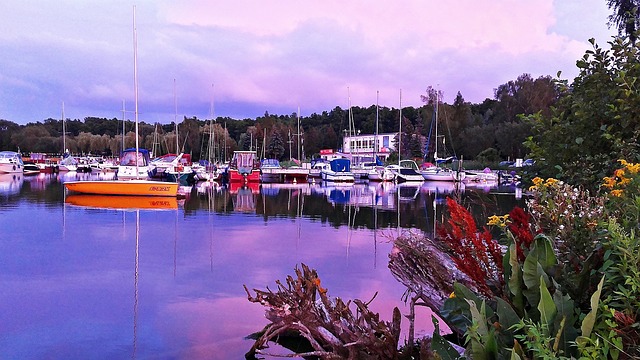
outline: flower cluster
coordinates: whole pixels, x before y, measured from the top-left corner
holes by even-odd
[[[477,227],[472,215],[467,209],[451,198],[447,198],[447,206],[450,216],[447,222],[438,228],[438,235],[448,247],[458,269],[467,275],[473,280],[479,292],[489,297],[493,296],[496,291],[500,292],[504,284],[504,277],[502,260],[503,254],[499,243],[493,237],[488,229],[484,228],[480,231]]]
[[[603,219],[605,208],[605,197],[591,196],[588,191],[581,188],[574,187],[552,178],[545,180],[538,177],[532,180],[534,185],[529,188],[532,196],[527,202],[528,208],[532,218],[533,233],[544,233],[554,240],[560,258],[573,264],[577,267],[581,267],[581,263],[587,257],[597,240],[598,233],[594,231],[599,222]]]
[[[614,197],[620,197],[624,194],[624,190],[628,188],[640,170],[640,163],[630,163],[623,159],[618,160],[623,167],[616,170],[615,171],[612,177],[604,177],[602,186],[610,191],[610,195]]]

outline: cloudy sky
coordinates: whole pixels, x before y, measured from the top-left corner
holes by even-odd
[[[402,91],[402,106],[420,106],[420,96],[429,85],[442,90],[445,102],[451,103],[459,91],[468,102],[477,103],[493,96],[494,89],[524,73],[537,77],[562,72],[562,78],[571,79],[577,75],[575,63],[589,47],[588,39],[593,37],[604,48],[615,32],[607,27],[608,10],[605,0],[464,0],[453,1],[409,0],[390,1],[215,0],[96,1],[76,0],[5,0],[0,3],[0,118],[23,124],[61,116],[63,101],[66,118],[82,119],[88,116],[122,118],[123,101],[128,111],[134,109],[133,10],[135,4],[138,42],[139,115],[141,121],[168,123],[183,116],[209,118],[211,114],[242,119],[271,114],[293,114],[299,107],[302,117],[340,107],[374,105],[378,90],[380,106],[398,107]]]

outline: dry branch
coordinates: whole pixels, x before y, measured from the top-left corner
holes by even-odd
[[[295,269],[296,277],[288,276],[285,285],[277,280],[278,291],[254,289],[254,297],[245,286],[249,301],[262,304],[267,307],[266,316],[271,323],[267,325],[247,355],[247,358],[259,353],[264,354],[263,349],[267,348],[269,341],[277,342],[280,335],[293,335],[306,339],[311,347],[310,351],[292,354],[296,356],[315,356],[324,359],[397,359],[400,330],[400,311],[395,307],[392,323],[381,321],[378,314],[370,311],[366,303],[357,299],[353,301],[355,313],[351,309],[351,302],[344,303],[340,298],[331,299],[327,295],[327,290],[321,287],[319,278],[316,271],[303,264]]]

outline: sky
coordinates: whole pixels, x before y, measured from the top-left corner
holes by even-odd
[[[0,118],[22,124],[60,118],[83,119],[87,117],[123,118],[135,119],[134,68],[137,72],[139,120],[147,123],[181,121],[183,117],[253,119],[268,114],[305,116],[350,106],[422,106],[420,98],[429,86],[443,91],[443,102],[452,103],[459,91],[466,102],[479,103],[494,96],[494,89],[526,73],[536,77],[562,73],[561,78],[572,80],[578,73],[575,63],[590,47],[590,37],[605,49],[616,31],[607,27],[608,8],[605,0],[473,0],[444,1],[422,0],[325,0],[321,1],[287,0],[160,0],[131,2],[115,0],[5,0],[0,3]],[[134,48],[137,52],[137,66],[134,65]]]

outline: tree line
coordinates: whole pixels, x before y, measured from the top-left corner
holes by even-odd
[[[398,133],[400,114],[399,108],[368,106],[345,109],[338,106],[331,110],[300,117],[295,113],[288,115],[274,115],[267,112],[261,117],[240,120],[224,117],[213,119],[199,119],[195,117],[184,117],[180,123],[154,124],[139,121],[139,145],[156,151],[156,155],[177,151],[191,154],[194,159],[207,158],[228,159],[234,150],[255,150],[267,157],[282,159],[317,156],[321,149],[341,149],[343,139],[348,133],[375,134],[377,121],[379,133]],[[438,148],[439,156],[443,152],[467,159],[483,158],[494,160],[525,157],[528,151],[523,144],[531,134],[531,123],[526,120],[526,116],[538,113],[547,114],[558,99],[559,93],[557,85],[549,75],[535,79],[524,73],[516,79],[500,86],[494,90],[495,97],[476,105],[465,101],[459,92],[452,104],[437,103],[439,133],[446,148]],[[7,120],[0,120],[0,147],[4,150],[19,150],[23,153],[40,152],[58,154],[63,152],[63,142],[72,154],[118,155],[122,149],[135,146],[134,121],[128,120],[87,117],[83,119],[65,119],[66,136],[63,140],[62,119],[51,119],[20,125]],[[402,147],[400,155],[404,158],[428,158],[435,142],[431,134],[430,149],[424,148],[435,118],[436,98],[440,99],[442,94],[435,94],[434,88],[428,87],[422,97],[423,105],[419,107],[402,107]],[[298,119],[300,131],[298,135]]]

